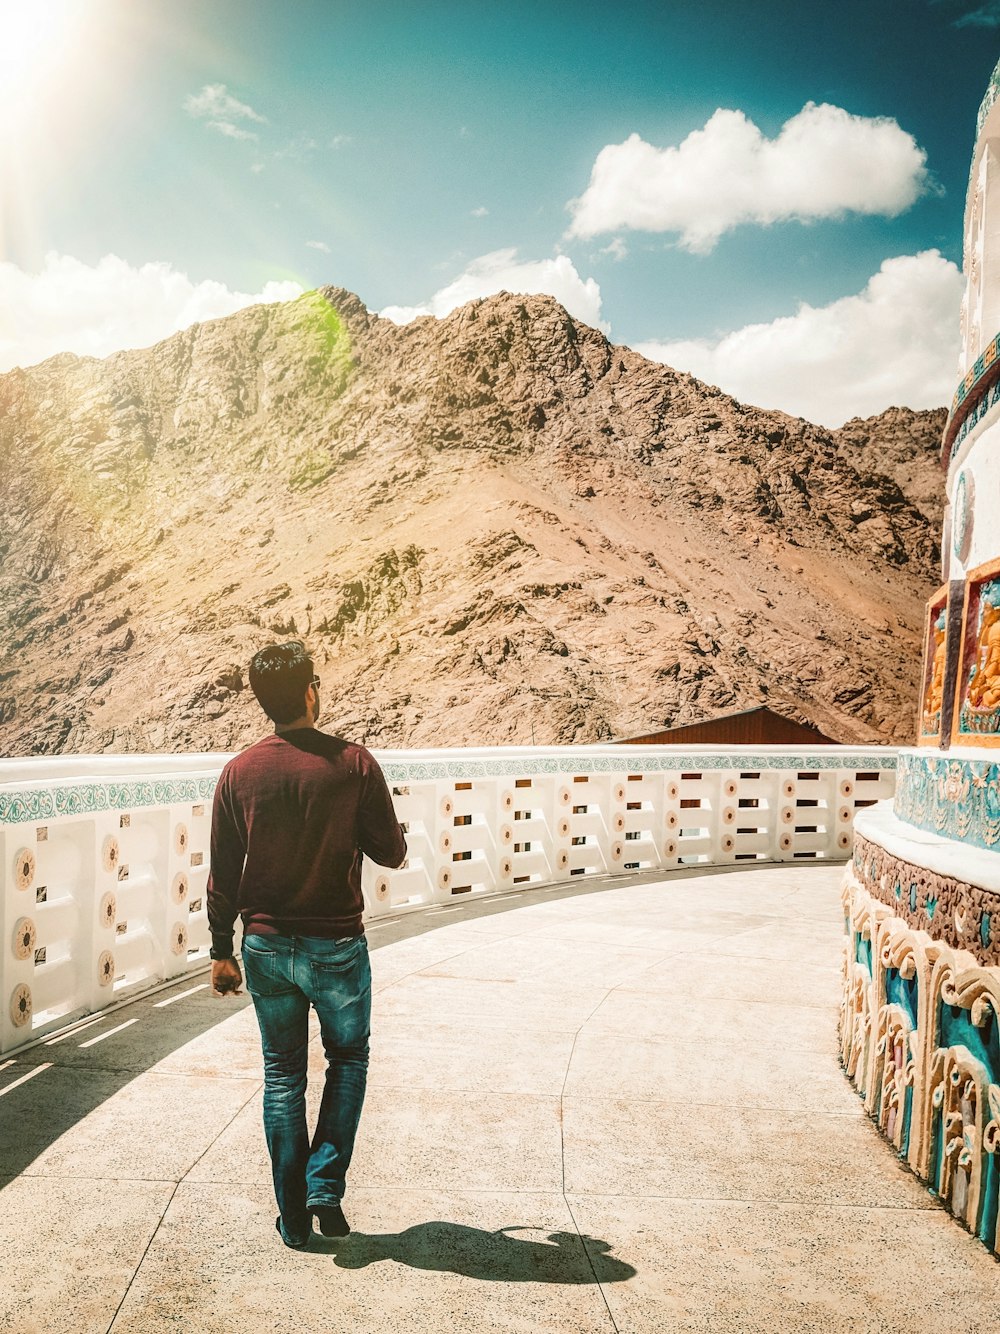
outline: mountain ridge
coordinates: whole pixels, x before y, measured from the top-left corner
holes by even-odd
[[[89,750],[237,749],[264,730],[244,677],[249,655],[270,637],[304,635],[325,681],[323,724],[374,746],[599,741],[765,702],[846,742],[911,739],[924,600],[933,586],[944,488],[936,457],[944,413],[898,409],[833,431],[745,404],[619,345],[571,317],[552,298],[499,295],[400,328],[369,312],[354,294],[330,287],[285,305],[254,307],[103,361],[63,356],[0,376],[0,466],[8,483],[0,540],[0,750],[9,755]]]

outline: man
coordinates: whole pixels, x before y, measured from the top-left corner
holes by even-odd
[[[235,757],[223,768],[214,799],[207,901],[212,940],[212,988],[217,995],[238,994],[243,978],[233,954],[233,926],[238,912],[244,921],[243,964],[261,1032],[264,1066],[264,1124],[279,1212],[275,1225],[286,1245],[301,1250],[309,1244],[313,1215],[325,1236],[345,1236],[350,1230],[341,1207],[367,1080],[371,974],[362,920],[361,866],[363,853],[382,866],[399,867],[406,856],[406,844],[380,767],[368,750],[317,730],[320,681],[301,641],[262,648],[250,662],[249,681],[257,700],[274,724],[274,732]],[[316,1009],[327,1062],[325,1085],[315,1135],[308,1140],[305,1103],[309,1005]]]

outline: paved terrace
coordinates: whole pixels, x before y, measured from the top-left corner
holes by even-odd
[[[213,1000],[201,973],[0,1061],[0,1328],[22,1334],[253,1334],[258,1331],[652,1331],[996,1331],[1000,1271],[989,1253],[959,1229],[880,1140],[838,1067],[836,1033],[842,941],[838,865],[671,872],[624,884],[604,880],[431,909],[371,926],[376,993],[369,1091],[346,1206],[355,1234],[296,1253],[279,1244],[261,1124],[261,1068],[255,1020],[248,1000]]]

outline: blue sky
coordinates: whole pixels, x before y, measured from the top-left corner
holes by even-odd
[[[828,420],[924,396],[944,403],[957,379],[957,316],[962,214],[977,108],[1000,52],[1000,5],[948,0],[817,5],[722,2],[599,5],[590,1],[481,4],[238,0],[34,0],[52,11],[44,59],[30,54],[14,69],[0,140],[0,368],[33,362],[61,347],[97,353],[150,342],[190,319],[225,313],[253,295],[280,296],[327,282],[352,289],[373,309],[445,310],[448,290],[471,295],[499,277],[546,287],[617,340],[691,368],[748,399]],[[636,171],[612,150],[632,137],[663,178],[647,225],[629,216]],[[709,244],[696,245],[684,228],[713,208],[713,174],[701,171],[709,149],[718,156],[720,193],[743,181]],[[575,224],[570,202],[585,196],[602,149],[622,177],[595,202],[596,231]],[[819,180],[802,183],[802,156],[770,149],[788,122],[801,126],[804,160],[820,163]],[[27,42],[16,15],[24,0],[0,0],[0,28]],[[869,141],[889,165],[850,180]],[[813,344],[811,398],[791,349]],[[713,122],[704,152],[669,153]],[[822,364],[823,343],[837,343],[840,358]],[[758,217],[746,202],[771,196]],[[743,115],[712,122],[719,108]],[[797,122],[810,103],[825,110]]]

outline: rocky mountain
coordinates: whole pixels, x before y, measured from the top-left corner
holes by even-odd
[[[839,449],[845,460],[860,471],[884,473],[897,482],[907,497],[925,514],[937,531],[941,521],[944,495],[944,476],[940,458],[940,444],[947,417],[946,408],[919,413],[903,408],[893,407],[874,417],[866,419],[853,418],[835,433]]]
[[[609,341],[545,297],[499,296],[400,328],[373,315],[349,292],[330,288],[285,305],[256,307],[103,361],[66,355],[0,376],[0,753],[238,749],[265,728],[245,678],[252,651],[275,638],[304,636],[318,662],[326,727],[378,746],[580,742],[627,736],[764,702],[843,741],[908,741],[913,734],[923,603],[936,579],[943,482],[936,461],[942,414],[897,410],[833,431],[750,406]]]

